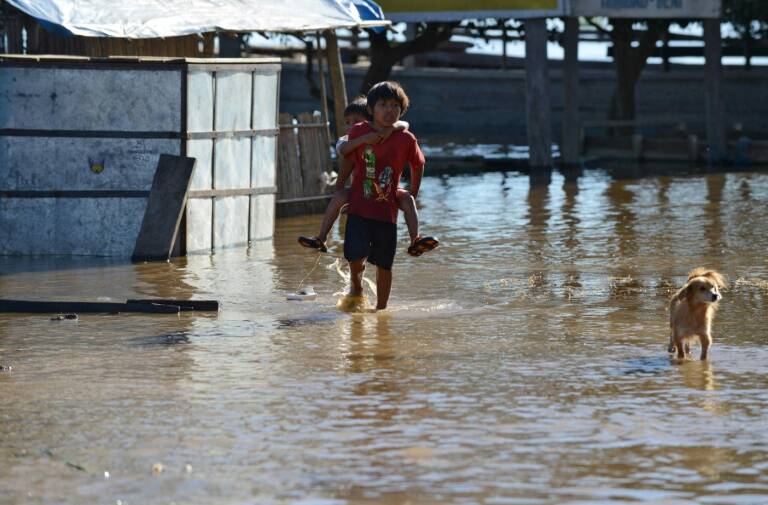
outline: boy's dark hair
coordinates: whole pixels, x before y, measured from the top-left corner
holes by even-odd
[[[365,96],[358,96],[351,102],[347,106],[344,111],[344,117],[354,114],[359,115],[368,119],[371,119],[370,115],[367,108],[367,101]]]
[[[367,95],[367,102],[369,111],[372,113],[374,107],[378,101],[393,99],[397,100],[401,107],[401,115],[404,115],[409,106],[409,99],[400,84],[394,81],[384,81],[374,85],[369,91]]]

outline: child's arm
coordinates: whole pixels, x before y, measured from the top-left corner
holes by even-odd
[[[371,133],[357,137],[351,140],[341,143],[337,147],[337,152],[341,157],[345,157],[357,148],[365,144],[374,144],[380,141],[383,138],[379,132],[371,132]]]
[[[412,145],[409,160],[409,164],[411,168],[410,177],[410,183],[409,190],[414,199],[418,197],[422,177],[424,172],[425,160],[424,156],[418,145],[418,143],[414,141]]]
[[[424,171],[424,164],[417,166],[411,165],[410,178],[409,190],[413,199],[417,198],[419,192],[421,181]]]
[[[341,159],[339,173],[337,177],[336,186],[336,191],[344,189],[346,181],[349,177],[352,172],[354,165],[354,161],[345,157]]]

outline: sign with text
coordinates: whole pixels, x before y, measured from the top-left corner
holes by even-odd
[[[396,22],[446,21],[457,21],[465,19],[496,18],[513,18],[518,19],[562,16],[565,11],[564,0],[377,0],[383,11],[386,19]]]
[[[569,15],[591,17],[600,16],[626,18],[675,18],[692,19],[715,18],[721,17],[721,0],[570,0]]]

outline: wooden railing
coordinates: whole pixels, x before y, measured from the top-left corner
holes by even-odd
[[[304,212],[321,211],[332,188],[327,185],[332,169],[328,124],[322,121],[320,114],[302,113],[295,118],[289,114],[281,113],[279,117],[280,129],[277,170],[278,208],[287,204],[298,204],[316,202],[320,203],[320,208],[314,211],[302,205]]]

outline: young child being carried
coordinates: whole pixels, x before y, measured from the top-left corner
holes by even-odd
[[[306,247],[316,249],[322,252],[327,252],[326,240],[329,233],[344,206],[348,203],[349,189],[345,189],[346,182],[352,172],[353,161],[345,157],[361,146],[378,144],[387,140],[394,132],[407,130],[409,125],[406,121],[399,120],[391,126],[382,127],[362,136],[349,140],[348,133],[356,124],[368,122],[371,118],[366,97],[360,96],[353,101],[345,108],[344,117],[347,134],[339,138],[336,145],[336,149],[340,162],[340,169],[336,184],[336,191],[326,209],[318,234],[313,237],[300,236],[298,240],[300,244]],[[431,236],[421,237],[419,233],[419,222],[414,197],[407,190],[397,187],[396,198],[398,208],[403,211],[411,241],[408,251],[411,256],[418,256],[437,247],[439,243],[437,239]]]

